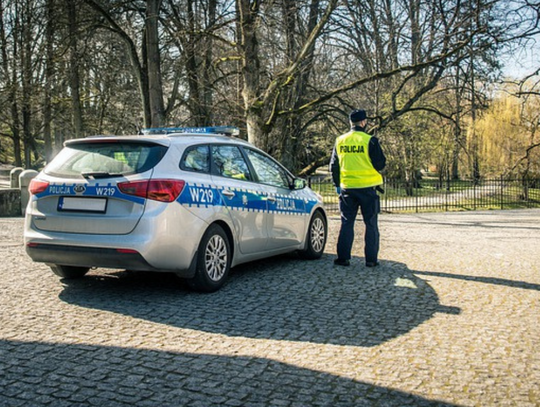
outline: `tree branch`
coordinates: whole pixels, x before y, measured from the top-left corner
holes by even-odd
[[[284,115],[302,113],[310,110],[319,104],[332,98],[337,95],[355,88],[364,84],[379,80],[388,78],[404,72],[419,71],[425,68],[436,65],[451,57],[466,47],[469,41],[465,41],[455,48],[448,52],[426,61],[418,64],[402,66],[392,70],[384,72],[380,72],[360,79],[330,91],[326,94],[307,103],[297,109],[292,109],[280,111],[277,115]]]

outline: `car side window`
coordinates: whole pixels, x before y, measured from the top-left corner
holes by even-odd
[[[213,145],[211,148],[212,154],[212,158],[214,165],[216,174],[224,177],[245,180],[250,180],[251,176],[249,172],[249,168],[239,148],[235,146],[225,145]]]
[[[274,186],[284,188],[289,188],[289,181],[286,173],[278,163],[266,156],[256,151],[249,149],[245,149],[251,163],[252,164],[260,182]]]
[[[180,166],[184,170],[206,173],[210,173],[210,163],[209,146],[205,145],[199,145],[197,146],[192,146],[187,148],[185,152]]]

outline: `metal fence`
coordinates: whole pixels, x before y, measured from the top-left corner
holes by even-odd
[[[512,179],[502,177],[492,179],[468,180],[442,180],[427,178],[411,182],[395,179],[386,179],[383,188],[386,193],[380,194],[381,200],[381,212],[420,212],[473,210],[490,209],[511,209],[540,207],[540,178]],[[326,178],[313,177],[308,180],[310,187],[323,196],[326,208],[330,212],[339,212],[338,197],[331,181]]]

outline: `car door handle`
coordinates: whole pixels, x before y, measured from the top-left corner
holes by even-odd
[[[230,199],[234,197],[235,195],[236,194],[232,191],[228,190],[224,190],[223,192],[222,190],[222,194],[228,198]]]

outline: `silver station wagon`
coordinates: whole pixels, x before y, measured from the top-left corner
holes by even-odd
[[[94,267],[166,272],[172,272],[188,280],[191,287],[199,291],[211,292],[219,289],[226,281],[230,268],[238,264],[288,252],[297,251],[305,259],[319,259],[324,251],[327,235],[327,220],[320,196],[307,187],[305,180],[295,177],[278,162],[246,141],[230,136],[238,129],[222,126],[209,128],[150,129],[140,136],[101,136],[67,141],[62,151],[32,181],[30,187],[31,198],[26,211],[24,238],[26,251],[34,261],[47,263],[54,273],[63,278],[80,278]]]

